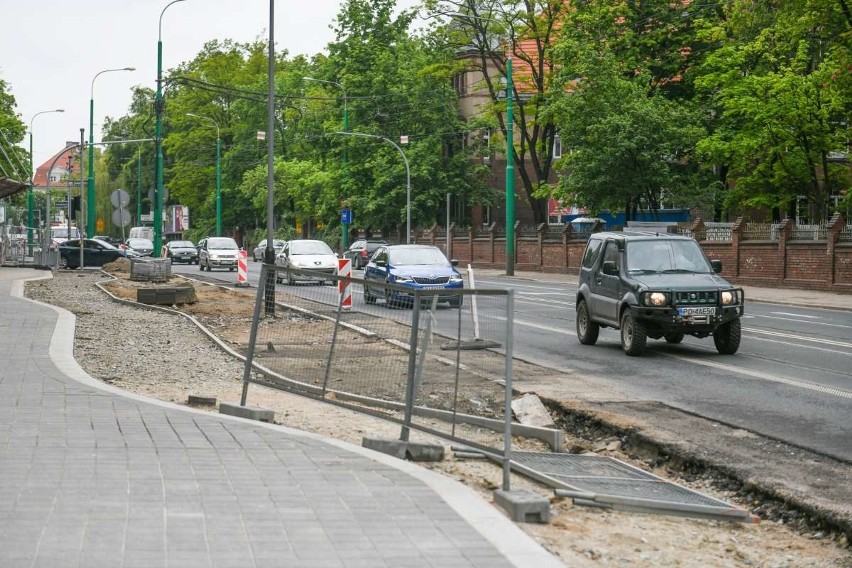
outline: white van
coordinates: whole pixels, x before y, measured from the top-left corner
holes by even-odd
[[[145,226],[138,227],[132,227],[129,232],[128,239],[132,239],[136,238],[147,239],[153,242],[154,238],[154,234],[153,227]]]

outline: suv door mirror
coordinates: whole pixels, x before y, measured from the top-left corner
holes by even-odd
[[[722,269],[722,261],[720,260],[711,260],[711,265],[714,271],[714,273],[721,273]]]
[[[618,275],[618,271],[615,261],[605,261],[602,266],[602,271],[605,275],[609,275],[613,276]]]

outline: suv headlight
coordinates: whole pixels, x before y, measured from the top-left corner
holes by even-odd
[[[725,290],[727,291],[722,291],[721,296],[722,305],[729,305],[738,303],[738,294],[736,290]]]
[[[669,305],[669,294],[665,292],[645,292],[643,298],[643,304],[646,306],[654,306],[656,307]]]
[[[412,277],[408,276],[398,275],[396,275],[394,279],[396,283],[410,283],[414,281]]]
[[[454,274],[450,276],[449,281],[452,282],[461,282],[463,281],[463,277],[459,274]]]

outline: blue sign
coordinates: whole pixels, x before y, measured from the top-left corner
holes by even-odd
[[[352,211],[349,209],[343,209],[341,212],[341,222],[344,224],[351,224],[352,222]]]

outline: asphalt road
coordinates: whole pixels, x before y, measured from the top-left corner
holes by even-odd
[[[655,401],[705,418],[852,463],[852,312],[816,309],[755,302],[747,303],[741,348],[735,356],[721,356],[716,351],[711,338],[700,339],[688,337],[679,346],[651,340],[644,358],[627,357],[621,350],[618,331],[603,329],[596,346],[580,346],[575,334],[574,301],[577,287],[567,283],[519,281],[476,277],[476,288],[511,288],[515,289],[514,356],[559,371],[587,375],[605,387],[600,394],[602,402],[616,395],[627,400]],[[477,322],[484,335],[497,336],[505,327],[505,309],[495,301],[479,298]],[[353,287],[353,309],[405,320],[411,316],[404,311],[386,309],[381,303],[370,307],[363,302],[360,286]],[[458,311],[444,307],[438,310],[436,325],[458,325]],[[203,276],[234,284],[237,280],[236,272],[216,271]],[[261,265],[248,261],[249,286],[256,287]],[[175,266],[173,271],[200,274],[197,266]],[[468,333],[473,333],[473,320],[467,315],[462,323]],[[326,287],[330,302],[337,298],[333,287]],[[573,395],[567,388],[563,395],[568,399]]]

